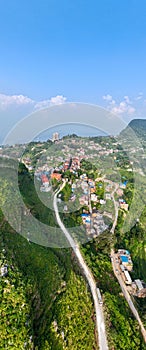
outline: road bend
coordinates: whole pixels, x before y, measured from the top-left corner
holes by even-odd
[[[57,197],[59,193],[63,188],[64,187],[66,182],[64,180],[64,182],[57,192],[54,195],[53,204],[56,218],[57,222],[64,234],[68,241],[76,256],[78,260],[79,264],[83,271],[90,288],[94,303],[95,310],[96,316],[96,326],[98,334],[98,338],[99,348],[101,350],[108,350],[108,346],[106,334],[105,324],[102,305],[100,304],[99,304],[96,287],[96,284],[92,274],[90,270],[86,264],[80,251],[78,243],[73,239],[69,232],[66,228],[61,220],[58,209],[57,202]]]

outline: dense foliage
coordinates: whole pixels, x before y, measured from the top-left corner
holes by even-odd
[[[16,232],[10,227],[1,211],[0,218],[2,247],[5,251],[6,261],[8,265],[8,276],[2,277],[0,293],[1,299],[1,315],[3,318],[1,325],[1,339],[2,349],[31,349],[40,350],[75,349],[79,348],[77,344],[80,344],[80,350],[89,349],[93,350],[95,341],[94,338],[94,323],[92,319],[93,311],[93,307],[89,291],[87,289],[85,281],[81,276],[70,250],[71,249],[53,249],[42,247],[28,241]],[[23,198],[31,212],[41,220],[47,223],[50,221],[48,208],[43,205],[39,200],[34,189],[33,178],[29,175],[24,166],[21,166],[19,170],[19,184]],[[1,183],[0,198],[5,202],[5,195],[9,193],[9,186],[11,186],[11,182],[5,183],[7,191],[2,192],[3,186],[3,175],[0,179]],[[53,324],[55,318],[57,322],[59,333],[56,333]],[[65,335],[66,344],[62,335],[62,329]],[[51,224],[55,223],[53,215]],[[89,329],[88,334],[84,331]],[[70,311],[68,308],[68,303],[70,306]],[[82,325],[82,319],[85,321]]]
[[[144,119],[135,119],[133,120],[129,123],[128,127],[132,129],[138,137],[145,139],[146,139],[146,120]],[[124,131],[123,132],[124,134]]]
[[[8,275],[1,278],[0,292],[2,321],[0,326],[1,336],[1,349],[8,349],[63,350],[84,350],[97,348],[94,333],[94,312],[89,290],[78,268],[74,257],[70,249],[51,249],[35,245],[19,235],[9,226],[1,212],[0,213],[1,237],[1,250],[5,248],[5,256],[1,258],[1,264],[8,264]],[[114,276],[109,255],[112,243],[117,248],[125,248],[130,250],[134,264],[133,278],[146,279],[146,237],[145,233],[146,217],[145,208],[140,219],[129,232],[123,233],[122,228],[126,212],[120,210],[114,238],[107,232],[92,242],[83,246],[82,251],[89,266],[92,270],[103,297],[107,331],[110,350],[144,350],[144,346],[137,322],[133,316],[122,294],[119,286]],[[23,200],[30,211],[39,221],[56,227],[55,217],[53,211],[43,204],[35,191],[33,173],[31,176],[23,164],[19,165],[19,186]],[[125,170],[129,162],[127,155],[119,146],[120,151],[116,160],[122,180],[126,178],[127,186],[124,192],[124,198],[130,207],[133,197],[133,174]],[[4,206],[10,195],[9,190],[11,186],[11,201],[7,205],[8,210],[13,212],[12,204],[18,199],[11,180],[16,169],[7,172],[7,182],[5,177],[6,171],[2,169],[0,179],[0,199]],[[72,213],[60,213],[66,227],[72,227],[81,225],[80,210]],[[43,143],[31,143],[26,150],[25,157],[31,155],[32,165],[35,165],[43,149]],[[99,176],[94,164],[83,159],[82,168],[78,173],[79,176],[84,172],[93,179]],[[135,300],[145,323],[146,300]],[[62,192],[63,201],[68,201],[71,194],[71,187],[68,183]],[[100,198],[104,198],[104,185],[101,181],[96,187],[96,192]],[[119,182],[119,174],[111,173],[110,178]],[[94,138],[100,144],[104,146],[105,138]],[[109,137],[106,141],[114,148],[114,139]],[[137,192],[135,204],[143,205]],[[55,190],[59,184],[54,180],[53,185]],[[145,196],[145,184],[140,185]],[[47,142],[46,148],[50,148],[51,142]],[[63,176],[68,178],[68,170]],[[17,221],[17,211],[13,214]],[[54,149],[57,149],[57,145],[53,145]],[[70,175],[71,180],[75,175]]]
[[[27,299],[26,290],[31,290],[31,285],[27,279],[27,284],[24,282],[22,274],[17,267],[12,264],[12,260],[8,257],[7,259],[5,255],[4,243],[3,245],[2,235],[0,235],[0,246],[2,253],[1,252],[0,267],[6,266],[8,271],[3,277],[1,274],[0,289],[0,314],[1,318],[0,329],[0,349],[25,349],[29,350],[33,349],[32,332],[32,325],[30,316],[31,312],[30,304]]]

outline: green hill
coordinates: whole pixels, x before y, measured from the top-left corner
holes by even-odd
[[[122,131],[120,135],[124,136],[125,135],[128,133],[129,133],[130,129],[132,129],[136,135],[138,137],[144,140],[146,140],[146,119],[135,119],[131,120],[127,127]]]
[[[6,265],[7,269],[7,276],[0,275],[0,313],[2,317],[2,321],[0,327],[0,349],[53,350],[79,350],[93,350],[95,347],[95,341],[93,315],[93,306],[90,294],[85,281],[80,272],[72,254],[71,249],[58,249],[48,248],[29,242],[12,228],[8,223],[0,209],[0,272]],[[55,224],[53,215],[51,215],[47,207],[45,207],[37,197],[32,179],[23,165],[19,170],[19,185],[23,199],[27,204],[34,216],[47,223],[52,219],[52,225]],[[11,183],[14,169],[11,168],[12,164],[9,161],[7,169],[2,167],[0,173],[0,202],[4,204],[9,202]],[[9,178],[4,176],[7,170],[10,175]],[[14,217],[17,217],[17,212],[13,212]],[[10,205],[13,203],[11,198]],[[0,165],[4,165],[2,161]]]

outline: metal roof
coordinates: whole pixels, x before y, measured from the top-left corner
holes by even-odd
[[[135,282],[139,290],[143,289],[143,287],[142,282],[138,279],[136,280],[135,281]]]
[[[120,257],[122,261],[123,262],[127,262],[128,264],[128,257],[124,255],[120,255]]]

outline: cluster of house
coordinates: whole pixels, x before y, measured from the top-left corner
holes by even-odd
[[[83,195],[84,196],[80,197],[80,204],[83,205],[83,204],[87,205],[87,201],[89,205],[89,195],[91,201],[96,202],[98,201],[98,198],[95,192],[96,192],[95,181],[87,177],[86,173],[85,173],[80,176],[80,185],[82,189],[83,193]]]
[[[96,193],[96,181],[93,180],[87,177],[86,173],[80,176],[80,180],[77,182],[80,183],[80,187],[82,188],[83,193],[80,197],[79,199],[80,205],[88,206],[88,210],[83,209],[83,213],[81,215],[83,223],[86,227],[86,231],[87,235],[89,235],[93,237],[96,237],[107,229],[107,226],[104,221],[103,214],[99,213],[97,209],[93,207],[93,210],[91,207],[91,203],[92,201],[95,206],[97,202],[100,202],[100,204],[105,204],[106,202],[105,200],[101,199],[99,199]],[[100,187],[103,186],[100,182],[99,184]]]
[[[68,160],[64,160],[66,161],[62,164],[64,165],[60,165],[59,169],[57,169],[63,172],[67,171],[70,167],[71,165],[71,159],[66,159]]]
[[[109,155],[110,156],[111,155],[112,156],[114,160],[118,162],[118,155],[121,151],[118,146],[118,139],[111,140],[111,142],[105,139],[102,143],[98,143],[93,140],[88,139],[88,140],[83,139],[79,138],[73,138],[68,140],[60,139],[59,134],[58,132],[55,132],[52,137],[52,141],[55,143],[62,144],[63,159],[67,154],[70,158],[70,154],[74,152],[75,149],[75,151],[79,158],[82,158],[89,159],[91,162],[94,157],[100,158],[101,156],[105,157]],[[23,157],[23,160],[25,164],[29,169],[29,170],[33,170],[33,166],[32,166],[30,157],[28,155]],[[36,148],[41,146],[42,148],[43,143],[40,142],[31,148],[30,153]],[[55,160],[57,161],[59,160],[59,156],[55,157],[46,157],[48,158],[55,163],[54,159]],[[128,167],[133,164],[129,160],[129,166],[127,164],[127,168],[128,172],[133,170],[129,168]],[[44,145],[44,149],[39,153],[44,153],[48,150],[46,149],[45,148],[45,143]],[[131,152],[135,153],[137,149],[133,148],[132,147]],[[1,149],[1,153],[3,153],[5,149]],[[17,149],[15,144],[15,146],[14,150]],[[76,146],[74,149],[74,144]],[[131,145],[128,146],[131,148]],[[138,147],[137,150],[138,152]]]
[[[109,227],[105,224],[103,214],[101,214],[99,212],[93,213],[92,214],[92,225],[91,232],[94,238],[95,235],[95,237],[99,235],[105,231],[105,230]]]
[[[58,167],[54,168],[52,168],[48,171],[43,172],[39,171],[35,172],[35,174],[38,180],[41,180],[41,184],[40,191],[45,192],[49,192],[51,189],[50,182],[50,178],[51,180],[56,179],[57,181],[61,181],[62,177],[62,172],[63,174],[66,170],[70,170],[70,172],[75,173],[77,173],[77,170],[80,169],[80,161],[79,157],[75,157],[65,160],[65,162],[63,164]]]
[[[106,188],[107,192],[105,195],[105,199],[100,199],[96,193],[96,186],[97,188],[96,182],[100,188],[104,186],[101,181],[100,183],[99,179],[94,180],[87,177],[86,173],[85,173],[80,176],[80,180],[77,180],[76,183],[71,184],[73,193],[78,186],[82,189],[82,193],[79,198],[80,205],[88,207],[87,208],[87,210],[83,209],[83,212],[81,216],[82,218],[83,223],[86,227],[87,236],[88,235],[92,235],[90,236],[95,237],[97,236],[103,232],[108,228],[108,226],[105,222],[105,217],[108,218],[108,222],[113,220],[113,214],[104,210],[103,213],[99,212],[96,207],[96,204],[99,203],[102,205],[106,205],[106,200],[112,200],[111,195],[108,191],[112,191],[112,184],[107,184]],[[92,207],[94,208],[91,208],[91,202],[92,203]]]
[[[72,157],[70,158],[65,160],[65,161],[59,168],[60,171],[61,169],[61,172],[65,172],[67,170],[71,170],[69,171],[73,173],[77,173],[77,172],[80,168],[80,161],[79,157]]]
[[[145,282],[140,280],[141,279],[135,279],[133,282],[129,272],[132,271],[133,267],[133,265],[130,254],[128,250],[120,249],[118,251],[118,258],[119,258],[121,263],[120,266],[120,270],[121,268],[123,278],[126,284],[131,286],[132,288],[132,293],[137,296],[140,297],[146,297],[146,284]]]
[[[116,151],[112,149],[108,149],[108,144],[104,147],[92,141],[85,142],[85,140],[79,139],[73,139],[69,140],[69,144],[67,140],[66,142],[68,143],[64,143],[65,141],[61,139],[59,139],[59,135],[58,133],[54,133],[52,139],[53,142],[60,144],[62,143],[62,151],[63,157],[59,156],[56,157],[52,156],[47,156],[47,160],[50,160],[51,164],[54,163],[61,161],[64,161],[64,156],[65,158],[68,154],[68,158],[64,163],[62,168],[60,165],[59,170],[67,171],[70,161],[70,154],[73,154],[74,150],[73,147],[74,143],[77,146],[78,144],[78,149],[77,147],[75,153],[79,156],[74,156],[72,159],[72,164],[71,168],[70,168],[72,172],[76,171],[80,166],[80,163],[81,159],[85,159],[90,160],[95,158],[95,154],[92,154],[91,151],[95,151],[97,157],[98,154],[99,156],[112,154],[112,153]],[[32,160],[28,159],[29,164],[27,165],[31,167],[31,161]],[[42,166],[42,170],[43,169],[45,165],[47,168],[47,164],[46,164]],[[26,165],[27,163],[27,159],[25,159]],[[44,147],[44,149],[42,152],[46,151]]]
[[[80,198],[80,203],[86,205],[86,202],[89,201],[89,197],[87,200],[87,195],[90,196],[90,201],[94,203],[95,206],[97,204],[95,203],[100,203],[102,205],[106,204],[106,200],[111,200],[111,194],[109,193],[105,193],[105,199],[99,198],[97,194],[96,193],[96,184],[97,180],[88,179],[86,175],[87,174],[84,174],[80,176],[80,177],[82,181],[81,186],[83,190],[84,195]],[[103,184],[99,182],[98,185],[99,188],[102,188],[103,186]]]
[[[87,212],[82,214],[81,215],[83,222],[83,223],[86,227],[86,232],[88,236],[96,237],[102,233],[107,229],[107,225],[105,225],[103,218],[103,217],[104,216],[97,212],[96,214],[91,214]]]
[[[72,191],[72,194],[70,200],[73,202],[76,198],[76,190],[80,187],[81,192],[79,196],[78,195],[80,206],[87,206],[87,212],[83,212],[82,217],[83,222],[86,226],[87,233],[93,235],[91,236],[96,236],[106,230],[108,226],[105,223],[105,219],[103,214],[99,213],[95,206],[99,202],[101,206],[105,205],[107,200],[112,200],[111,191],[112,193],[112,183],[107,183],[106,188],[105,199],[99,198],[96,192],[97,182],[98,182],[98,186],[102,187],[104,185],[98,179],[94,180],[88,177],[86,173],[83,173],[74,183],[70,182]],[[49,192],[51,190],[51,186],[50,179],[56,179],[57,181],[61,181],[62,175],[66,170],[70,170],[70,172],[77,173],[77,172],[81,165],[80,162],[81,156],[76,157],[74,156],[67,159],[60,165],[56,168],[52,168],[49,174],[45,173],[41,174],[41,186],[40,190],[45,192]],[[123,198],[119,198],[119,205],[121,209],[128,210],[128,205]],[[123,195],[123,190],[126,188],[127,180],[119,185],[118,190],[118,195]],[[107,213],[108,218],[112,219],[112,213]]]
[[[43,192],[47,192],[51,191],[51,189],[52,187],[51,188],[50,178],[51,180],[56,179],[57,181],[61,181],[62,176],[61,174],[56,172],[52,172],[52,173],[48,175],[44,174],[44,173],[40,175],[41,184],[40,191]]]
[[[71,172],[75,173],[79,170],[81,165],[80,166],[80,161],[79,157],[73,157],[72,160],[71,164],[70,169]]]

